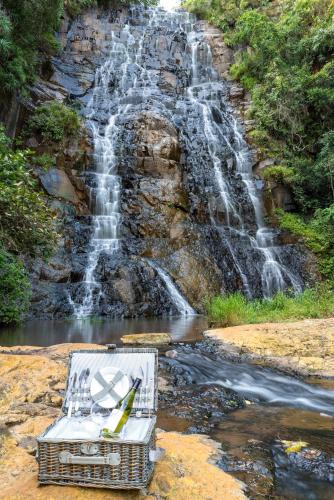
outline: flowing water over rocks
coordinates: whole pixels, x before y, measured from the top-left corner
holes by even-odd
[[[90,215],[66,216],[64,250],[70,273],[59,281],[45,286],[39,281],[33,304],[33,315],[46,317],[105,315],[123,317],[175,314],[187,315],[203,309],[203,299],[210,295],[240,290],[250,297],[270,296],[278,290],[302,291],[305,257],[301,249],[293,245],[280,245],[278,231],[264,227],[260,183],[253,180],[251,153],[228,102],[228,84],[220,79],[213,66],[211,53],[202,24],[184,11],[167,12],[159,8],[134,7],[117,11],[93,10],[72,22],[68,27],[62,56],[54,59],[56,77],[70,98],[80,104],[91,138],[92,152],[88,168],[80,174],[90,193]]]
[[[160,361],[162,375],[166,378],[164,387],[160,395],[160,425],[167,430],[173,426],[186,433],[208,433],[216,440],[222,443],[226,451],[218,465],[247,484],[250,498],[277,498],[319,500],[334,497],[334,446],[333,439],[334,391],[324,389],[319,385],[310,385],[299,379],[261,367],[232,361],[222,358],[214,344],[203,342],[195,345],[179,347]],[[287,452],[287,447],[296,445],[295,451]]]

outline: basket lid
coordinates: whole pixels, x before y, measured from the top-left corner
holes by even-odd
[[[157,384],[158,354],[158,350],[153,348],[114,348],[116,349],[96,350],[79,350],[70,352],[69,363],[66,391],[62,409],[67,414],[71,399],[73,408],[72,413],[73,415],[76,408],[81,414],[88,414],[94,402],[91,397],[90,390],[92,380],[99,371],[108,367],[112,367],[119,370],[129,377],[131,386],[136,377],[142,379],[142,383],[137,391],[133,405],[133,412],[142,411],[144,415],[157,410],[158,389]]]

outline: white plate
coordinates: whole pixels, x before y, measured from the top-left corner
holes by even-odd
[[[95,396],[102,390],[103,390],[103,386],[93,377],[90,388],[91,396],[94,402],[103,408],[114,408],[119,401],[121,399],[127,394],[130,389],[130,383],[129,378],[124,373],[123,376],[116,384],[113,389],[119,396],[117,399],[108,393],[103,399],[97,400]],[[102,376],[106,381],[108,383],[112,382],[117,372],[120,372],[119,368],[113,367],[112,366],[103,368],[99,371]]]

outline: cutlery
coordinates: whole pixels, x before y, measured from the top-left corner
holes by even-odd
[[[144,384],[145,376],[144,371],[141,365],[140,368],[140,369],[142,381],[142,386],[140,390],[140,406],[144,405],[145,401],[144,394]]]
[[[72,386],[74,377],[72,374],[72,376],[69,380],[68,386],[67,386],[68,388],[66,392],[65,398],[64,407],[67,405],[68,406],[69,404],[71,393]]]
[[[86,402],[86,397],[88,393],[88,391],[87,382],[90,374],[90,370],[88,367],[85,371],[83,379],[83,389],[82,393],[83,395],[83,399],[82,404],[85,404]]]
[[[152,383],[151,377],[149,380],[149,371],[150,365],[149,367],[149,363],[147,360],[146,367],[146,384],[147,390],[146,397],[146,401],[147,407],[149,404],[151,395]]]
[[[72,410],[73,406],[73,402],[76,389],[77,377],[77,372],[74,373],[74,374],[72,383],[70,391],[70,400],[68,408],[68,418],[71,418]]]
[[[83,388],[83,383],[85,375],[86,370],[84,368],[79,375],[78,386],[76,393],[76,397],[75,406],[74,411],[75,409],[75,414],[77,414],[80,406],[80,400]]]

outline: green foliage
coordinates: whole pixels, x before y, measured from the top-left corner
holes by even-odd
[[[294,179],[295,174],[292,169],[283,165],[274,165],[266,168],[263,174],[263,178],[268,181],[272,181],[281,184],[289,185]]]
[[[306,222],[299,216],[295,214],[286,212],[282,210],[277,210],[276,215],[278,216],[279,222],[281,228],[288,231],[293,234],[303,239],[306,246],[316,253],[321,253],[326,245],[325,238],[323,234],[319,234],[311,224]]]
[[[98,2],[96,1],[98,0],[65,0],[64,4],[66,10],[69,15],[74,17],[80,13],[85,9],[96,6]]]
[[[33,164],[47,170],[53,167],[56,165],[55,158],[50,155],[46,153],[41,154],[43,155],[35,155],[33,158]]]
[[[299,216],[295,214],[285,212],[281,210],[277,210],[277,216],[279,221],[280,227],[303,239],[305,245],[319,257],[319,270],[330,285],[334,287],[334,204],[329,207],[316,210],[314,217],[307,222]]]
[[[13,150],[9,147],[8,140],[0,128],[0,230],[1,240],[7,249],[18,253],[20,252],[32,254],[47,254],[51,252],[57,236],[53,225],[53,215],[46,205],[41,192],[30,168],[31,152],[24,150]]]
[[[64,0],[64,7],[66,11],[69,15],[73,17],[81,13],[86,9],[97,6],[116,8],[122,5],[128,5],[132,3],[139,3],[143,5],[155,5],[157,2],[157,0],[133,0],[135,1],[127,0]]]
[[[30,284],[23,265],[21,261],[2,248],[0,248],[0,294],[1,298],[0,305],[0,324],[9,323],[15,323],[20,321],[23,313],[27,311],[29,305],[30,289]]]
[[[38,51],[51,52],[58,50],[54,32],[58,27],[62,10],[62,0],[55,0],[51,2],[47,0],[2,0],[0,10],[0,94],[5,95],[17,91],[22,91],[28,83],[34,79],[38,66]]]
[[[223,326],[229,326],[241,324],[247,322],[247,299],[240,293],[234,293],[230,295],[214,297],[205,304],[210,319],[221,324]]]
[[[75,135],[79,131],[80,125],[80,121],[76,112],[72,109],[64,105],[58,101],[52,101],[52,102],[41,105],[35,112],[29,120],[27,124],[27,132],[36,133],[42,137],[44,141],[51,142],[62,142],[66,137]]]
[[[222,326],[231,326],[248,323],[274,322],[288,320],[294,320],[306,318],[320,318],[333,316],[334,312],[334,295],[331,290],[325,288],[317,289],[308,289],[298,296],[288,296],[281,292],[277,294],[271,299],[261,299],[250,301],[244,298],[239,292],[226,296],[216,296],[206,303],[206,307],[210,320]]]

